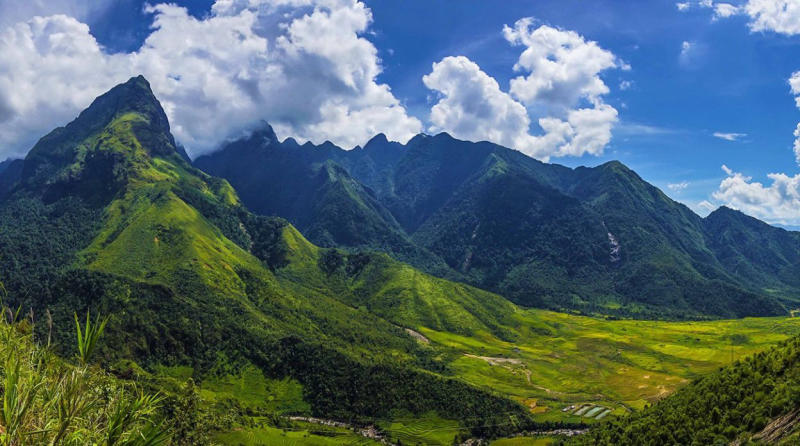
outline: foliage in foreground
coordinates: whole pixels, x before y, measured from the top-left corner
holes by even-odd
[[[105,326],[105,322],[90,323],[88,316],[85,328],[77,324],[78,365],[69,364],[55,356],[48,346],[39,346],[33,341],[31,319],[17,320],[19,312],[15,313],[4,307],[0,319],[0,363],[2,403],[0,410],[0,446],[53,445],[156,446],[168,442],[168,432],[157,422],[161,396],[147,394],[134,386],[123,384],[90,363],[92,352]]]

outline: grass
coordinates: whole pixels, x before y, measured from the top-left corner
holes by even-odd
[[[519,320],[516,341],[507,342],[485,332],[469,337],[420,327],[416,328],[435,345],[450,350],[453,359],[450,364],[454,374],[472,384],[497,391],[535,408],[534,413],[537,420],[593,422],[591,418],[580,418],[573,413],[560,411],[567,405],[593,404],[612,409],[612,414],[618,415],[656,401],[697,377],[713,371],[737,358],[756,352],[800,332],[800,318],[754,318],[701,322],[664,322],[627,320],[611,321],[539,310],[523,310],[516,315]]]
[[[334,446],[352,445],[365,446],[377,445],[381,443],[365,438],[359,434],[343,428],[336,428],[305,423],[295,423],[295,427],[284,429],[270,427],[240,428],[234,431],[216,434],[213,440],[226,445],[259,446]]]
[[[122,445],[156,446],[169,443],[169,432],[162,425],[157,412],[164,398],[157,394],[147,394],[135,385],[117,380],[91,363],[93,350],[103,331],[104,321],[93,326],[88,314],[85,326],[81,326],[76,316],[78,357],[79,364],[75,365],[64,361],[53,354],[49,346],[38,345],[33,339],[32,326],[29,319],[20,320],[6,307],[1,307],[0,314],[0,355],[4,360],[0,366],[0,383],[2,403],[0,409],[0,444],[4,446],[27,445],[102,444],[107,446]]]

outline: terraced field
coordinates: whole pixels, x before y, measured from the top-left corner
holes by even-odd
[[[538,310],[521,310],[514,316],[520,320],[514,341],[502,340],[490,333],[480,332],[468,337],[419,327],[413,327],[431,341],[432,346],[447,350],[454,374],[475,385],[485,387],[509,396],[528,406],[539,421],[593,422],[611,415],[619,415],[642,407],[667,395],[696,377],[714,370],[740,357],[758,351],[800,332],[800,318],[760,318],[699,322],[666,322],[625,320],[613,321]],[[583,414],[576,410],[563,410],[571,405],[589,405]],[[592,406],[601,406],[608,409],[593,411]]]
[[[408,444],[422,444],[434,446],[450,446],[453,442],[454,438],[462,429],[457,422],[440,418],[435,413],[429,413],[419,416],[399,416],[390,422],[382,423],[379,425],[393,443]]]

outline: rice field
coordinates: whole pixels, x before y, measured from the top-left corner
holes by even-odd
[[[462,429],[457,421],[443,419],[433,413],[428,413],[417,416],[411,415],[403,416],[399,416],[390,422],[379,424],[379,426],[387,435],[388,439],[394,443],[407,444],[413,445],[420,444],[435,446],[450,446],[453,442],[454,438]]]
[[[449,365],[454,375],[470,383],[509,396],[530,407],[536,420],[545,421],[591,422],[639,409],[668,395],[691,380],[729,363],[735,359],[762,350],[800,332],[800,318],[749,318],[745,319],[695,322],[671,322],[628,320],[607,320],[539,310],[522,310],[515,316],[519,318],[516,338],[511,342],[483,332],[465,336],[418,327],[414,328],[430,340],[432,346],[447,351],[450,359]],[[579,410],[562,410],[572,404]],[[593,406],[604,408],[592,413]]]

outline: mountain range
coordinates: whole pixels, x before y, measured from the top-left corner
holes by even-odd
[[[395,410],[438,411],[460,420],[477,433],[488,430],[481,426],[499,414],[517,413],[522,424],[530,419],[523,406],[452,378],[435,351],[417,342],[403,327],[420,324],[466,334],[479,330],[502,334],[501,320],[510,320],[514,307],[500,296],[424,274],[381,254],[343,252],[314,246],[284,219],[254,215],[242,206],[235,190],[225,180],[212,177],[190,165],[172,137],[166,116],[144,77],[134,78],[99,97],[76,120],[44,136],[21,163],[21,169],[5,168],[6,195],[0,204],[0,273],[12,304],[53,315],[54,345],[71,345],[71,314],[90,310],[110,317],[104,361],[107,365],[132,359],[146,366],[182,364],[192,367],[198,380],[215,370],[254,365],[267,376],[294,380],[304,387],[303,399],[311,404],[314,415],[344,418],[383,416]],[[397,311],[396,295],[424,293],[424,298],[402,304],[404,311]],[[429,301],[447,294],[448,306],[431,313]]]
[[[404,145],[380,135],[355,150],[279,139],[268,125],[193,163],[172,136],[167,116],[144,78],[139,75],[101,95],[73,121],[42,137],[24,159],[0,163],[0,273],[7,303],[29,310],[33,333],[67,358],[71,353],[75,311],[109,316],[100,364],[123,380],[145,376],[156,390],[170,394],[174,376],[196,379],[217,416],[238,414],[237,422],[217,422],[212,428],[223,431],[258,420],[280,425],[279,411],[369,425],[389,420],[396,425],[415,417],[456,426],[444,444],[468,438],[490,438],[559,425],[582,426],[584,419],[554,408],[568,401],[602,402],[597,410],[625,412],[697,373],[721,362],[711,347],[733,339],[706,327],[732,327],[729,320],[715,325],[650,323],[657,335],[646,337],[637,321],[611,321],[523,308],[537,307],[604,316],[670,319],[783,315],[796,303],[800,246],[799,236],[724,207],[702,219],[617,162],[577,169],[539,162],[518,152],[489,143],[459,141],[446,134],[416,136]],[[735,326],[775,342],[795,330],[790,319],[784,335],[749,320]],[[637,391],[613,380],[644,373]],[[260,384],[243,390],[245,377],[252,370]],[[554,391],[569,373],[582,379]],[[762,345],[737,332],[749,350]],[[242,380],[222,390],[218,380]],[[600,430],[597,439],[620,438]],[[267,400],[267,389],[281,397]]]
[[[723,206],[704,219],[669,197],[616,160],[593,168],[569,168],[555,164],[542,163],[519,152],[487,142],[460,141],[444,133],[434,136],[418,135],[405,144],[389,141],[381,133],[362,147],[346,151],[330,143],[299,145],[292,137],[281,142],[266,122],[261,128],[211,154],[198,157],[193,164],[204,171],[229,180],[248,208],[261,215],[279,215],[289,220],[313,242],[323,246],[380,250],[436,276],[465,282],[500,294],[521,305],[586,313],[651,318],[735,317],[786,314],[796,303],[800,282],[800,234],[771,226]]]

